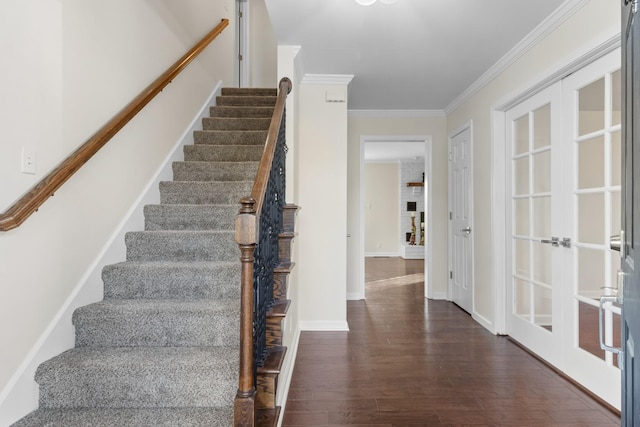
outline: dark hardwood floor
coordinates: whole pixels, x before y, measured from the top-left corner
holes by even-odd
[[[385,274],[395,277],[399,264],[398,259],[381,261],[390,272],[367,275],[367,281],[376,281],[376,285],[367,288],[367,301],[349,301],[348,306],[349,332],[305,332],[301,334],[296,363],[282,425],[287,426],[523,426],[619,426],[621,420],[506,338],[492,335],[456,306],[444,301],[426,301],[423,297],[423,282],[407,284],[401,279],[382,282]],[[408,266],[407,275],[418,274]]]

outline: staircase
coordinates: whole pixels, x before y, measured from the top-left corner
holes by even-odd
[[[35,378],[40,390],[40,408],[16,423],[15,427],[38,426],[233,426],[233,405],[238,384],[240,289],[240,251],[234,239],[234,221],[241,198],[250,194],[267,135],[277,91],[270,89],[226,89],[217,99],[217,106],[211,108],[211,117],[203,119],[203,130],[194,133],[195,144],[184,147],[184,161],[173,164],[174,181],[160,183],[160,205],[145,206],[145,231],[129,232],[125,238],[127,250],[126,261],[103,268],[104,300],[78,309],[72,317],[76,332],[76,347],[39,365]],[[257,402],[259,425],[273,424],[277,418],[275,395],[278,371],[285,349],[281,348],[281,322],[289,303],[284,298],[290,262],[285,261],[277,274],[279,301],[270,312],[270,353],[276,354],[275,370],[262,368],[258,375]],[[294,225],[289,214],[289,228],[280,239],[290,244]],[[288,245],[283,245],[283,255],[288,257]]]

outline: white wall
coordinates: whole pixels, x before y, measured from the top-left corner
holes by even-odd
[[[83,285],[93,288],[96,299],[101,297],[101,283],[85,283],[107,241],[168,154],[212,90],[220,81],[233,82],[234,17],[232,1],[184,0],[178,9],[171,0],[142,1],[122,0],[103,2],[95,0],[67,0],[63,2],[36,0],[15,0],[3,3],[0,19],[0,36],[12,42],[0,44],[0,55],[5,65],[1,71],[0,144],[0,210],[4,210],[51,168],[85,140],[222,19],[229,18],[232,23],[204,54],[170,85],[52,198],[19,228],[0,235],[0,343],[0,406],[38,349],[64,304]],[[36,151],[37,175],[29,176],[19,173],[19,152],[24,144]],[[56,343],[62,349],[72,346],[72,325],[68,323],[69,339]],[[0,421],[7,414],[2,406]],[[34,382],[31,392],[37,392]]]
[[[298,256],[299,298],[299,312],[301,329],[343,330],[347,329],[346,318],[346,292],[347,186],[347,82],[332,82],[330,76],[324,81],[321,75],[308,82],[306,76],[299,88],[299,138],[297,142],[298,174],[298,203],[302,208],[298,215],[299,233],[301,237],[297,241]],[[345,102],[330,102],[326,100],[328,92],[331,97],[341,97]]]
[[[447,135],[446,131],[447,121],[443,114],[426,114],[422,117],[409,116],[405,117],[388,117],[382,112],[379,117],[350,115],[348,126],[347,228],[350,235],[347,258],[348,271],[347,282],[347,293],[360,296],[359,284],[364,280],[361,276],[358,243],[361,239],[360,230],[360,135],[430,135],[432,139],[432,181],[428,187],[432,197],[433,233],[433,247],[438,249],[433,251],[432,274],[432,295],[446,295],[448,275],[447,268],[447,228],[448,224],[447,185]]]
[[[400,212],[403,208],[398,206],[400,202],[400,166],[398,162],[392,163],[365,163],[364,181],[364,212],[365,242],[365,255],[372,256],[377,253],[387,255],[397,255],[399,251]]]
[[[275,87],[277,84],[278,67],[277,54],[278,47],[264,0],[250,0],[248,3],[249,9],[250,30],[249,38],[250,42],[249,51],[249,87]]]
[[[481,90],[449,114],[447,118],[448,132],[452,132],[471,120],[473,121],[474,161],[474,236],[475,269],[474,274],[474,306],[475,314],[482,317],[485,326],[495,330],[495,316],[496,312],[495,297],[495,285],[497,277],[492,277],[492,267],[496,261],[487,249],[502,242],[492,242],[492,137],[493,139],[491,117],[492,109],[523,92],[562,67],[614,36],[620,32],[620,3],[608,0],[591,0],[570,18],[539,42]],[[494,178],[500,180],[500,175]]]

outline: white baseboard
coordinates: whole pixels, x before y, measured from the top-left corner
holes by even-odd
[[[493,334],[496,334],[495,328],[493,322],[490,321],[481,315],[474,311],[472,314],[472,318],[477,322],[488,330]]]
[[[397,252],[367,252],[363,255],[366,257],[399,257],[401,253]]]
[[[301,329],[296,328],[291,346],[287,348],[288,358],[287,356],[288,362],[284,364],[278,377],[278,394],[276,398],[277,405],[281,407],[280,415],[277,426],[281,427],[282,423],[289,391],[296,359]]]
[[[303,331],[349,331],[349,327],[347,321],[300,321],[300,330]]]
[[[123,261],[127,255],[124,239],[125,232],[144,229],[143,207],[148,204],[159,204],[159,182],[172,179],[172,162],[183,160],[182,146],[193,143],[193,131],[201,129],[202,117],[209,117],[209,106],[215,105],[215,98],[220,92],[222,85],[220,80],[197,115],[186,129],[168,156],[105,244],[99,254],[70,294],[0,394],[0,426],[10,425],[38,407],[39,390],[34,378],[37,367],[45,361],[73,347],[75,340],[75,330],[71,322],[72,313],[80,307],[103,299],[103,284],[101,274],[104,266]]]
[[[435,292],[431,295],[429,295],[428,299],[439,300],[447,300],[448,298],[447,292],[446,291],[444,292]]]

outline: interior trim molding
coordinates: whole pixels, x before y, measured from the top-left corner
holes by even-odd
[[[447,106],[444,111],[448,114],[450,114],[466,102],[533,47],[578,11],[582,7],[590,0],[566,0],[566,1],[507,53]]]
[[[354,77],[354,75],[346,74],[305,74],[302,79],[301,84],[310,85],[340,85],[338,84],[346,85],[350,84]]]
[[[349,331],[349,327],[347,321],[308,321],[302,321],[302,319],[299,323],[300,331]]]
[[[348,116],[350,117],[363,118],[445,118],[446,114],[444,110],[348,110]]]

